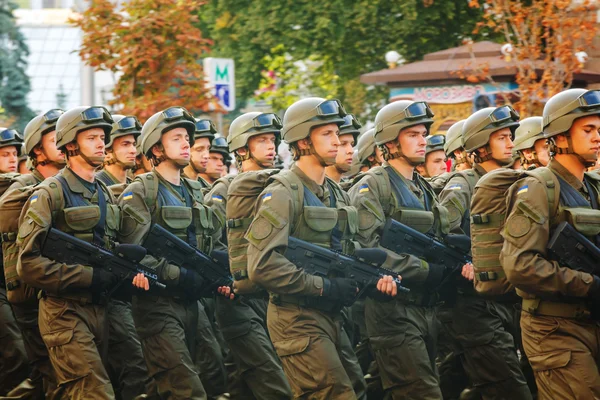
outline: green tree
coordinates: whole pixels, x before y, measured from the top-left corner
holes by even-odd
[[[22,131],[27,123],[35,116],[32,110],[28,107],[27,96],[31,89],[29,79],[26,73],[28,50],[24,37],[17,26],[13,12],[18,6],[10,0],[1,0],[0,5],[0,103],[3,109],[2,117],[5,123],[12,120],[11,126]]]
[[[66,107],[68,95],[65,92],[62,83],[59,86],[59,90],[56,94],[56,101],[57,107],[64,110]]]
[[[359,110],[368,111],[370,107],[366,103],[386,97],[385,90],[369,90],[357,83],[359,76],[364,73],[386,68],[384,54],[390,50],[396,50],[408,61],[420,60],[424,54],[459,45],[464,37],[471,36],[476,23],[481,19],[482,11],[468,6],[468,2],[437,1],[409,0],[335,0],[329,1],[303,0],[212,0],[201,10],[200,21],[202,29],[215,43],[213,53],[218,56],[235,58],[238,97],[249,98],[259,86],[262,78],[261,71],[266,67],[260,60],[281,44],[294,60],[305,60],[312,57],[329,62],[335,68],[330,72],[339,78],[337,84],[340,88],[338,95],[351,111],[360,114]],[[347,95],[351,98],[352,105],[347,103]],[[481,32],[480,36],[486,36],[487,32]]]

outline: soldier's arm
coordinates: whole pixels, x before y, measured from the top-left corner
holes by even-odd
[[[387,217],[384,213],[378,186],[372,177],[367,175],[351,188],[349,193],[351,204],[357,208],[359,216],[359,230],[357,235],[357,239],[362,247],[367,248],[379,247],[387,252],[387,258],[383,266],[396,272],[402,276],[403,282],[408,286],[413,286],[422,284],[426,282],[430,271],[429,266],[427,262],[409,254],[399,254],[379,246],[382,231]]]
[[[509,191],[507,215],[508,215],[503,232],[504,242],[500,257],[501,263],[509,281],[519,289],[541,297],[554,297],[558,295],[580,297],[586,296],[593,282],[593,276],[587,273],[560,266],[557,261],[549,261],[546,247],[550,237],[550,224],[547,197],[544,186],[536,178],[526,178]]]
[[[46,190],[38,189],[32,195],[23,208],[19,221],[19,230],[17,240],[20,250],[17,267],[17,272],[26,284],[56,294],[72,289],[79,289],[91,287],[93,271],[91,267],[78,264],[69,265],[55,261],[40,254],[45,238],[52,225],[52,208],[50,196]]]
[[[248,252],[248,269],[249,277],[253,282],[274,293],[314,296],[320,296],[323,288],[323,278],[309,274],[298,268],[283,255],[287,247],[293,218],[292,199],[287,191],[279,184],[271,184],[258,198],[255,217],[245,237],[249,241]]]
[[[456,233],[463,233],[460,227],[463,218],[465,214],[470,208],[472,193],[470,192],[468,183],[461,175],[454,175],[447,183],[443,189],[439,194],[439,198],[440,204],[448,210],[448,214],[450,226],[450,231]]]
[[[152,221],[150,210],[144,200],[144,194],[142,182],[135,181],[126,188],[118,199],[118,203],[121,209],[122,222],[118,237],[120,243],[141,245],[146,237],[151,227]],[[173,285],[176,286],[179,282],[180,269],[177,266],[168,264],[164,258],[158,259],[148,254],[141,262],[145,266],[155,270],[161,282],[165,283],[169,286]]]
[[[205,205],[211,208],[214,216],[213,221],[215,232],[213,236],[213,241],[215,249],[223,250],[227,249],[224,238],[226,223],[226,216],[227,188],[225,184],[221,182],[217,182],[205,195],[204,200]]]

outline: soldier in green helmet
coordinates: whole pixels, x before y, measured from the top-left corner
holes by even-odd
[[[359,225],[358,240],[362,247],[375,247],[379,245],[386,218],[393,218],[423,232],[439,236],[447,231],[447,220],[433,218],[434,214],[443,216],[433,189],[416,171],[416,167],[424,162],[429,128],[433,122],[433,113],[425,102],[399,101],[387,105],[378,112],[375,121],[374,141],[383,153],[384,164],[366,171],[348,193],[359,213]],[[385,395],[390,398],[442,399],[435,365],[437,332],[436,305],[440,299],[434,290],[451,270],[443,265],[431,264],[410,254],[401,254],[385,249],[389,256],[384,266],[402,275],[404,284],[412,290],[408,293],[399,294],[394,302],[385,302],[378,299],[367,298],[365,307],[366,327],[372,349],[378,366]]]
[[[522,301],[521,325],[524,348],[534,372],[540,399],[577,398],[600,398],[599,350],[598,343],[600,332],[595,309],[600,298],[600,277],[562,263],[546,249],[559,223],[567,221],[579,232],[596,243],[600,218],[598,202],[600,183],[597,175],[585,173],[586,169],[597,161],[600,144],[600,90],[570,89],[552,96],[544,106],[542,126],[544,137],[549,143],[551,158],[547,167],[554,179],[546,183],[528,176],[519,181],[509,190],[507,217],[503,233],[504,241],[500,256],[500,261],[509,281],[515,286]],[[546,169],[541,166],[534,171]]]
[[[374,138],[375,128],[366,131],[358,137],[357,145],[356,146],[358,153],[358,160],[361,165],[360,172],[365,172],[374,167],[382,165],[384,161],[381,149],[375,144]]]
[[[463,133],[462,129],[466,120],[460,120],[452,125],[448,130],[446,134],[446,140],[444,146],[444,150],[448,158],[453,160],[452,171],[461,171],[471,169],[473,164],[472,157],[465,152],[463,145]]]
[[[226,139],[220,135],[215,135],[211,142],[208,160],[205,172],[200,173],[199,176],[210,186],[217,180],[225,175],[227,170],[227,164],[231,161]]]
[[[20,247],[17,270],[24,283],[42,290],[39,308],[39,328],[55,371],[59,387],[67,398],[102,398],[111,399],[115,397],[106,369],[102,362],[98,346],[105,341],[105,305],[99,303],[100,294],[117,284],[118,278],[113,272],[84,265],[69,265],[41,255],[40,251],[47,231],[52,227],[103,247],[111,247],[117,234],[119,212],[112,194],[102,182],[95,179],[95,171],[104,161],[105,149],[113,123],[111,115],[103,106],[73,108],[60,116],[56,124],[56,146],[66,153],[69,165],[56,175],[38,185],[21,213],[17,242]]]
[[[325,172],[327,177],[340,185],[343,174],[349,172],[352,166],[354,150],[354,146],[360,133],[361,124],[354,115],[349,114],[344,117],[344,124],[339,127],[339,138],[340,144],[338,148],[338,153],[336,157],[336,161],[334,165],[326,167]]]
[[[483,297],[476,292],[472,284],[462,281],[458,286],[457,300],[452,311],[452,323],[449,331],[460,348],[463,367],[475,390],[485,399],[499,398],[532,399],[517,356],[515,341],[517,334],[514,306],[515,299],[512,295]],[[513,162],[514,134],[519,125],[519,115],[509,106],[485,108],[476,112],[467,119],[462,126],[463,140],[463,147],[466,153],[473,156],[474,162],[473,169],[456,172],[448,182],[440,194],[440,201],[448,210],[452,230],[470,235],[470,206],[475,186],[481,177],[490,172],[508,166]]]
[[[196,119],[194,137],[194,143],[191,150],[190,164],[184,168],[183,173],[186,178],[197,180],[201,183],[203,188],[207,188],[211,185],[200,175],[205,173],[209,159],[209,149],[217,131],[212,121],[208,119]]]
[[[222,216],[224,225],[228,227],[226,235],[231,261],[231,272],[235,279],[242,278],[241,270],[247,271],[246,254],[247,243],[243,238],[248,226],[242,222],[250,219],[259,193],[252,195],[252,188],[260,186],[256,181],[258,175],[264,172],[265,177],[277,172],[273,169],[280,139],[281,121],[277,115],[271,113],[249,112],[238,117],[231,123],[227,141],[228,147],[234,154],[238,171],[237,177],[229,175],[216,181],[205,197],[206,203],[212,206],[215,213]],[[261,398],[286,399],[292,398],[291,390],[267,332],[266,315],[268,296],[265,290],[256,288],[246,291],[243,297],[234,301],[218,297],[216,312],[217,321],[233,357],[241,383],[240,387],[233,387],[230,393],[233,398],[263,399]],[[246,272],[244,279],[248,283]],[[236,286],[241,281],[236,280]]]
[[[113,118],[114,122],[109,141],[106,147],[107,157],[102,170],[97,173],[97,178],[103,182],[108,186],[117,185],[121,185],[132,182],[127,173],[136,166],[136,159],[137,153],[136,142],[141,132],[142,126],[135,116],[126,116],[114,113]],[[120,192],[114,194],[119,196]]]
[[[135,167],[133,171],[133,175],[134,177],[138,175],[152,171],[152,164],[151,162],[142,151],[142,145],[141,147],[142,140],[141,131],[140,134],[137,138],[136,143],[136,163]]]
[[[18,159],[22,152],[23,139],[20,133],[13,129],[0,128],[0,173],[18,173]]]
[[[324,278],[309,274],[295,265],[283,255],[290,235],[303,240],[347,252],[358,218],[344,191],[331,180],[326,180],[325,168],[335,164],[339,143],[339,126],[343,124],[346,113],[339,101],[310,97],[296,102],[285,111],[281,138],[291,147],[295,162],[289,170],[285,170],[271,176],[272,181],[258,197],[255,216],[245,236],[248,242],[248,276],[251,282],[270,291],[270,298],[267,315],[267,323],[270,336],[292,389],[294,398],[335,399],[365,399],[365,381],[342,324],[340,309],[353,302],[357,292],[357,283],[349,278],[336,277]],[[393,279],[389,276],[378,281],[378,288],[386,293],[395,294],[397,289]]]
[[[8,397],[26,396],[32,393],[44,393],[44,388],[47,397],[51,397],[53,391],[56,387],[56,378],[48,356],[48,352],[39,332],[37,291],[29,287],[20,281],[16,272],[16,254],[10,255],[6,253],[4,260],[4,268],[7,275],[11,277],[6,283],[11,289],[7,293],[18,326],[21,331],[32,371],[29,379],[8,393]],[[56,146],[56,134],[55,130],[57,119],[64,111],[57,109],[53,109],[37,116],[30,121],[25,128],[24,135],[23,153],[28,159],[33,168],[30,174],[17,176],[12,179],[12,183],[5,192],[7,196],[13,191],[19,191],[26,187],[40,183],[46,178],[54,175],[65,166],[65,156]],[[3,231],[3,248],[7,249],[14,245],[18,228],[18,215],[16,210],[4,210]],[[20,349],[10,344],[8,338],[4,338],[6,349]],[[9,371],[10,367],[0,367],[4,371]],[[3,322],[3,326],[9,328],[10,324]],[[8,212],[15,214],[9,217]],[[13,366],[19,366],[16,361]]]
[[[207,253],[212,251],[212,237],[214,233],[212,210],[203,204],[202,186],[198,181],[182,177],[181,172],[189,163],[196,120],[182,107],[171,107],[151,116],[142,127],[142,151],[152,161],[154,168],[150,173],[138,175],[118,199],[123,213],[119,239],[124,243],[142,244],[152,224],[159,224],[191,245]],[[204,280],[197,272],[171,264],[164,258],[146,257],[142,262],[147,266],[155,269],[158,276],[167,286],[166,290],[133,295],[133,315],[150,375],[156,381],[160,397],[183,399],[206,399],[206,392],[194,364],[195,356],[193,351],[198,323],[199,308],[196,295],[202,291]]]
[[[521,162],[521,168],[527,170],[542,166],[547,166],[550,158],[549,151],[549,146],[542,130],[542,117],[530,117],[520,121],[520,125],[515,132],[514,151],[517,152]]]
[[[446,171],[446,153],[444,149],[446,139],[445,135],[438,134],[428,136],[426,149],[425,162],[416,168],[419,173],[425,177],[438,195],[448,178],[450,173]]]

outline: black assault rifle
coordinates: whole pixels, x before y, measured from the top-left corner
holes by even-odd
[[[221,286],[233,287],[233,280],[229,271],[229,261],[227,252],[223,251],[213,251],[210,256],[189,244],[164,228],[157,224],[153,224],[147,237],[142,245],[146,250],[150,254],[157,258],[165,258],[170,263],[197,272],[205,281],[201,293],[197,294],[201,297],[211,297],[216,293],[216,289]]]
[[[549,252],[558,263],[572,269],[582,271],[596,275],[600,275],[600,249],[592,242],[567,222],[561,222],[555,230],[547,246]]]
[[[409,292],[408,288],[402,286],[397,273],[381,267],[387,257],[386,252],[380,249],[371,248],[365,249],[357,249],[354,256],[349,255],[322,247],[290,236],[288,240],[288,245],[284,255],[293,264],[311,274],[323,277],[334,276],[339,276],[352,279],[357,281],[362,293],[367,287],[376,284],[379,279],[386,275],[391,275],[396,283],[399,292]]]
[[[41,250],[41,255],[63,263],[88,265],[94,268],[101,268],[110,271],[118,276],[121,282],[130,279],[136,274],[141,273],[148,279],[150,286],[165,288],[164,284],[158,281],[158,276],[151,270],[139,263],[146,254],[146,250],[141,246],[130,244],[118,244],[112,252],[54,228],[50,228]],[[103,297],[107,299],[118,286]]]

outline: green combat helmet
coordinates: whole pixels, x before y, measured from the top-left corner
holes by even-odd
[[[454,166],[460,165],[465,163],[471,165],[467,154],[463,147],[462,132],[463,126],[466,120],[461,120],[453,124],[448,130],[446,134],[446,141],[444,145],[444,150],[447,157],[455,160]],[[457,149],[461,151],[461,155],[457,157],[454,153]]]
[[[568,132],[575,119],[591,115],[600,115],[600,90],[568,89],[551,97],[543,108],[543,127],[544,137],[549,139],[550,149],[551,154],[574,154],[572,139]],[[582,156],[577,154],[578,158],[586,167],[590,167],[594,166],[597,160],[597,153]],[[553,137],[560,134],[565,134],[569,145],[567,148],[558,148]]]
[[[23,139],[21,135],[17,130],[13,129],[4,128],[0,128],[0,148],[11,146],[15,146],[17,150],[17,156],[21,156],[23,149]]]
[[[515,132],[514,149],[518,154],[522,163],[524,164],[533,162],[539,165],[540,163],[534,148],[535,143],[537,140],[544,139],[544,134],[542,128],[543,117],[529,117],[520,121],[520,125]],[[526,160],[524,155],[521,151],[529,148],[532,152],[533,158],[532,160]]]
[[[402,129],[418,125],[425,125],[428,133],[433,121],[433,113],[426,102],[414,102],[407,100],[401,100],[384,106],[377,114],[375,120],[375,129],[374,138],[375,142],[383,152],[385,160],[389,160],[404,157],[399,145],[396,153],[390,154],[385,145],[387,142],[397,141],[399,133]],[[421,164],[425,161],[425,156],[421,157],[405,158],[414,166]]]
[[[196,119],[194,137],[193,136],[194,141],[201,138],[208,138],[211,143],[214,138],[217,131],[215,126],[211,120],[207,119]]]
[[[112,148],[115,139],[132,134],[136,142],[136,153],[137,151],[137,142],[141,132],[142,126],[138,119],[134,116],[128,116],[117,114],[112,115],[114,121],[109,140],[106,146],[107,152]],[[132,168],[132,165],[124,163],[113,154],[110,160],[106,161],[104,165],[118,164],[125,168]]]
[[[34,159],[33,149],[41,143],[43,135],[52,131],[56,130],[56,125],[58,118],[65,112],[60,109],[52,109],[43,114],[41,114],[33,118],[26,126],[24,132],[24,137],[25,153]]]
[[[347,114],[344,118],[344,122],[339,128],[340,134],[339,132],[340,137],[342,135],[352,134],[355,142],[355,144],[360,133],[359,129],[363,126],[360,123],[353,114]]]
[[[63,150],[67,157],[80,155],[89,165],[96,167],[101,165],[104,160],[104,156],[88,156],[80,152],[78,148],[68,152],[64,147],[69,143],[74,142],[78,133],[94,128],[99,128],[103,130],[105,134],[104,141],[106,145],[109,142],[113,121],[112,117],[106,108],[101,106],[97,106],[87,107],[84,106],[71,109],[62,114],[59,118],[56,124],[56,144],[57,148]]]
[[[223,155],[223,162],[226,164],[231,161],[230,154],[227,142],[225,138],[217,134],[214,138],[211,144],[209,152],[212,153],[217,153]]]
[[[159,143],[164,133],[179,127],[183,128],[188,132],[190,146],[193,146],[196,119],[183,107],[175,106],[156,113],[148,119],[142,128],[141,137],[141,145],[143,153],[148,159],[153,160],[155,166],[167,159],[165,154],[158,160],[151,151],[153,146]],[[184,167],[189,164],[189,160],[181,159],[172,159],[177,165]]]
[[[468,155],[474,152],[477,163],[492,159],[491,150],[489,147],[490,136],[495,132],[504,128],[510,128],[513,140],[515,132],[519,125],[519,114],[510,106],[506,105],[497,107],[489,107],[479,110],[470,116],[465,122],[462,129],[463,142],[463,146]],[[504,166],[512,162],[512,157],[510,159],[495,160]],[[475,151],[480,148],[487,148],[487,155],[482,156]]]
[[[375,128],[366,131],[358,137],[358,141],[356,146],[357,150],[358,162],[362,165],[366,165],[370,167],[372,163],[367,159],[371,156],[375,156],[375,149],[376,147],[374,139]]]
[[[238,166],[238,170],[242,171],[241,164],[242,162],[252,158],[259,165],[264,168],[269,168],[274,165],[270,164],[267,165],[258,161],[251,153],[248,147],[248,141],[251,137],[263,134],[271,133],[275,135],[275,151],[279,147],[281,135],[282,122],[276,114],[271,113],[249,112],[238,117],[231,123],[227,139],[227,143],[230,151],[234,152]],[[243,148],[248,149],[244,155],[240,155],[237,151]]]
[[[427,143],[425,155],[427,156],[428,154],[432,152],[441,150],[444,151],[445,144],[446,140],[446,136],[442,134],[438,134],[434,135],[431,135],[426,138]]]

